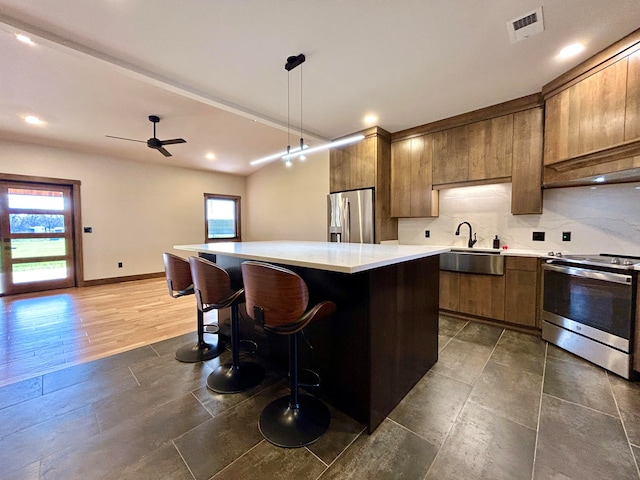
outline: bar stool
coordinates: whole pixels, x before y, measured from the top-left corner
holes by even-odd
[[[267,405],[261,413],[258,426],[263,436],[270,442],[280,447],[293,448],[308,445],[319,439],[328,428],[330,421],[330,413],[326,405],[316,398],[308,395],[299,395],[298,366],[298,333],[312,322],[328,316],[335,311],[336,307],[332,301],[322,301],[307,311],[309,295],[305,281],[294,272],[281,267],[248,260],[241,265],[245,290],[247,312],[259,323],[263,323],[265,329],[277,334],[289,336],[289,369],[290,395],[279,398]]]
[[[191,256],[189,260],[198,306],[204,313],[213,309],[231,308],[231,343],[232,363],[219,366],[207,377],[207,387],[217,393],[235,393],[245,391],[259,384],[263,379],[265,375],[263,367],[253,362],[240,362],[239,355],[240,349],[238,304],[244,302],[244,289],[232,291],[230,278],[228,272],[214,263],[202,258]]]
[[[207,360],[215,358],[221,354],[224,349],[224,343],[218,338],[215,343],[209,343],[205,342],[204,337],[205,333],[217,334],[219,330],[217,325],[204,325],[204,312],[197,308],[197,329],[198,339],[195,345],[189,344],[178,349],[175,354],[175,358],[179,361],[187,363],[193,363]],[[170,297],[177,298],[195,293],[189,261],[178,256],[168,253],[163,253],[163,258],[166,276]]]

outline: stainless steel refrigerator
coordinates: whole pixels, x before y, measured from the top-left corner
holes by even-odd
[[[374,234],[375,230],[374,219],[374,188],[340,192],[328,195],[328,241],[333,242],[358,243],[375,243]]]

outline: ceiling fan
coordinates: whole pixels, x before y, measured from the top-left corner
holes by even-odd
[[[187,142],[182,138],[177,138],[166,140],[159,140],[156,136],[156,124],[160,122],[160,117],[156,115],[151,115],[147,118],[153,123],[153,137],[145,141],[141,140],[127,138],[108,135],[105,137],[111,138],[137,142],[146,143],[149,148],[157,150],[161,153],[166,157],[173,156],[164,147],[165,145],[178,144]]]

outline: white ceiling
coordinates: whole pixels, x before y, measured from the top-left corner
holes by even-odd
[[[377,113],[381,128],[394,132],[540,91],[542,85],[640,26],[640,0],[439,0],[193,0],[185,3],[172,0],[0,0],[0,137],[141,161],[168,164],[247,175],[256,170],[248,162],[283,149],[287,142],[287,84],[289,75],[291,143],[297,145],[300,125],[300,88],[302,84],[304,137],[312,145],[366,128],[362,120],[366,113]],[[543,6],[545,32],[512,45],[506,23]],[[165,147],[174,155],[167,158],[139,143],[105,138],[105,134],[143,140],[152,136],[151,113],[162,117],[156,133],[159,139],[182,137],[189,143]],[[581,40],[587,49],[575,59],[560,61],[555,56],[564,45]],[[287,56],[304,53],[308,61],[288,74],[284,68]],[[36,114],[47,123],[31,127],[20,119],[27,114]],[[35,46],[16,42],[15,33],[29,33]],[[209,151],[216,154],[215,161],[204,158]]]

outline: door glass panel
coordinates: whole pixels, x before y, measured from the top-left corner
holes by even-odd
[[[55,256],[66,256],[66,243],[64,238],[38,238],[34,239],[11,239],[11,255],[13,259],[22,258],[44,257]]]
[[[12,234],[17,233],[64,233],[65,229],[64,224],[64,215],[42,214],[29,214],[21,213],[19,214],[10,214],[10,230]]]
[[[10,209],[16,208],[25,209],[56,210],[64,210],[64,199],[63,192],[50,190],[34,190],[19,188],[8,188],[8,205]]]
[[[60,279],[67,278],[67,270],[66,261],[62,260],[60,261],[24,263],[14,264],[12,268],[12,276],[14,284]]]

